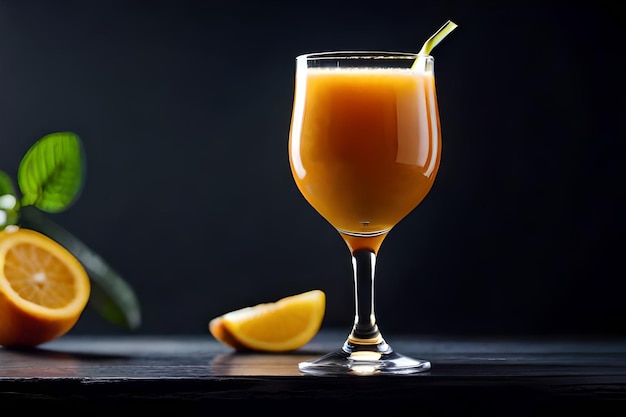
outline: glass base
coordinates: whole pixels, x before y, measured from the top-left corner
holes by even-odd
[[[386,353],[382,353],[375,351],[358,351],[350,353],[342,349],[337,351],[329,353],[317,359],[309,361],[300,362],[299,367],[300,371],[306,374],[321,376],[329,375],[356,375],[360,376],[379,375],[407,375],[426,372],[432,367],[429,361],[411,358],[392,351]]]

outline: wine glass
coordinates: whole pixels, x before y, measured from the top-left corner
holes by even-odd
[[[434,74],[434,58],[427,54],[379,51],[333,51],[300,55],[296,59],[295,89],[289,137],[289,161],[295,183],[307,202],[336,229],[347,245],[352,258],[355,300],[354,325],[342,347],[316,359],[299,363],[301,373],[317,375],[372,375],[376,374],[405,375],[427,371],[432,367],[430,361],[408,357],[394,351],[382,336],[375,315],[374,281],[376,260],[381,244],[390,231],[426,197],[432,186],[439,168],[441,148],[440,125]]]

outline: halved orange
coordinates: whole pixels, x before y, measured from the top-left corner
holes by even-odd
[[[67,250],[56,241],[36,231],[15,226],[10,226],[0,232],[0,344],[9,347],[30,347],[53,340],[68,332],[77,322],[88,302],[91,288],[89,278],[81,263]]]
[[[320,328],[325,314],[325,293],[320,290],[312,290],[306,292],[285,297],[275,302],[263,303],[233,311],[212,319],[209,323],[209,329],[212,335],[219,341],[237,350],[249,350],[271,352],[283,352],[299,349],[307,343],[316,335]]]

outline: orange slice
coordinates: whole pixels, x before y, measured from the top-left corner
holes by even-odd
[[[30,347],[52,340],[68,332],[75,324],[86,306],[90,295],[90,282],[87,274],[82,265],[69,251],[52,239],[36,231],[12,226],[0,232],[0,345]]]
[[[233,311],[212,319],[209,323],[209,329],[212,335],[219,341],[237,350],[249,350],[271,352],[282,352],[295,350],[305,345],[316,335],[320,328],[325,314],[325,293],[320,290],[312,290],[307,292],[286,297],[274,302],[260,304]]]

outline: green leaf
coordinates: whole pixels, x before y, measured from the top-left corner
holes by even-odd
[[[10,176],[3,171],[0,170],[0,230],[2,230],[9,225],[14,224],[18,221],[19,213],[19,204],[15,195],[15,190]]]
[[[33,205],[43,211],[51,213],[57,213],[65,210],[76,200],[82,188],[84,173],[84,156],[81,141],[75,133],[69,132],[58,132],[49,134],[40,139],[27,151],[18,168],[18,183],[22,196],[22,206]]]
[[[13,186],[13,183],[10,176],[5,172],[1,170],[0,171],[0,196],[2,196],[8,194],[16,196],[15,195],[15,190]]]
[[[104,318],[114,324],[130,330],[136,330],[141,324],[141,314],[139,302],[131,286],[97,254],[69,232],[32,206],[26,206],[21,209],[20,223],[21,227],[36,230],[50,237],[66,248],[82,263],[90,278],[92,290],[88,306],[93,308]]]

